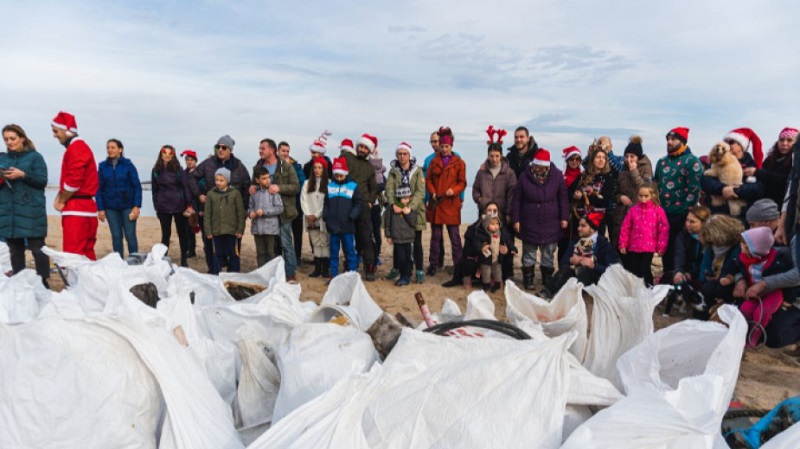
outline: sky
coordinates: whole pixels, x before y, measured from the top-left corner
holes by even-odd
[[[767,150],[784,126],[800,127],[800,103],[794,98],[800,59],[795,56],[800,33],[792,1],[706,1],[600,2],[588,0],[355,2],[346,0],[294,2],[240,1],[31,1],[6,4],[0,17],[0,54],[4,65],[0,79],[0,116],[3,122],[21,124],[47,160],[52,185],[57,183],[62,149],[50,132],[50,121],[60,109],[76,115],[80,135],[92,148],[98,161],[105,158],[105,141],[118,137],[145,180],[163,143],[208,154],[220,136],[229,133],[236,141],[234,154],[251,167],[256,161],[258,142],[266,137],[289,142],[298,161],[309,159],[308,147],[325,128],[332,131],[328,155],[336,154],[339,141],[369,133],[378,137],[380,153],[388,165],[398,142],[407,141],[420,161],[429,153],[428,134],[442,125],[451,126],[456,138],[454,147],[467,161],[469,184],[485,154],[487,125],[508,129],[508,145],[516,126],[527,126],[541,147],[551,150],[555,164],[562,168],[561,149],[574,145],[585,151],[595,136],[609,135],[620,155],[630,135],[641,134],[645,151],[654,162],[665,153],[665,133],[675,126],[690,127],[689,144],[695,154],[704,154],[731,129],[749,126],[761,136]]]

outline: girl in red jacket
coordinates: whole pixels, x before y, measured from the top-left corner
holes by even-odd
[[[644,279],[647,286],[653,285],[653,278],[651,265],[654,253],[661,255],[666,251],[669,237],[669,226],[665,211],[659,204],[658,196],[653,185],[647,184],[638,189],[638,202],[628,212],[623,220],[619,242],[619,247],[624,268],[633,274]]]

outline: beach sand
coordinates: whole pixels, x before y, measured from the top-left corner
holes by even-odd
[[[734,399],[749,407],[765,409],[771,408],[782,400],[800,394],[800,366],[797,358],[786,356],[783,351],[764,347],[744,352]],[[445,298],[450,298],[460,306],[462,311],[466,310],[466,299],[469,292],[462,287],[444,288],[440,285],[451,277],[452,267],[450,260],[449,244],[446,243],[445,270],[432,277],[427,277],[423,285],[413,284],[406,287],[395,287],[393,283],[382,279],[388,272],[392,264],[391,246],[384,242],[381,253],[383,264],[378,270],[378,281],[364,283],[371,296],[387,313],[394,314],[401,312],[419,321],[423,320],[414,298],[415,292],[421,292],[434,312],[440,310]],[[301,300],[319,303],[326,290],[325,279],[307,277],[313,269],[310,247],[305,233],[302,258],[306,263],[298,269],[298,281],[302,287]],[[161,235],[159,221],[154,217],[141,217],[137,229],[140,252],[148,252],[152,245],[160,241]],[[242,243],[241,266],[243,273],[257,268],[253,240],[248,228]],[[99,259],[112,252],[110,235],[107,224],[100,222],[96,252]],[[47,245],[61,251],[61,231],[60,216],[50,216]],[[189,260],[189,267],[205,274],[206,270],[201,241],[198,234],[197,257]],[[490,295],[495,305],[497,319],[505,320],[505,303],[502,291]],[[664,317],[657,310],[654,317],[656,330],[686,318]],[[174,262],[179,260],[177,235],[173,230],[168,254]],[[64,287],[57,275],[53,274],[49,280],[54,289],[59,290]],[[425,231],[423,236],[426,258],[428,253],[429,232]],[[516,268],[515,279],[521,275]],[[587,303],[591,311],[591,297]]]

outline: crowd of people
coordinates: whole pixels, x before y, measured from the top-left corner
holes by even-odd
[[[443,286],[472,288],[475,283],[492,292],[503,288],[504,282],[514,276],[514,257],[521,255],[521,284],[547,298],[554,296],[569,278],[576,277],[585,284],[594,284],[609,266],[620,263],[647,284],[662,283],[692,289],[700,300],[695,317],[709,320],[720,303],[737,303],[752,325],[747,345],[795,343],[800,336],[777,331],[772,318],[781,314],[780,327],[798,316],[793,305],[800,279],[795,231],[800,164],[795,164],[798,129],[784,128],[765,156],[759,136],[748,127],[731,130],[706,154],[689,149],[689,130],[680,126],[666,133],[666,154],[653,164],[644,152],[642,138],[633,135],[619,156],[607,135],[593,140],[585,154],[575,145],[562,150],[563,172],[554,161],[556,153],[540,147],[526,127],[516,128],[511,146],[504,148],[507,131],[488,127],[487,154],[472,183],[472,197],[480,213],[462,236],[460,225],[467,187],[466,162],[454,151],[456,139],[450,127],[440,127],[430,135],[431,153],[420,166],[409,143],[398,143],[387,169],[379,155],[378,138],[366,133],[355,141],[343,139],[333,160],[328,155],[330,131],[325,131],[309,145],[309,160],[303,166],[290,156],[290,144],[266,138],[259,143],[259,160],[250,171],[234,154],[235,140],[227,134],[219,138],[211,155],[201,161],[194,150],[183,150],[184,168],[173,145],[163,145],[150,174],[153,204],[162,229],[162,243],[169,246],[173,225],[177,233],[181,266],[195,256],[196,234],[200,236],[208,272],[239,271],[241,244],[249,218],[259,267],[280,254],[284,259],[287,280],[295,282],[305,233],[315,261],[310,277],[333,278],[341,272],[363,269],[365,281],[375,281],[383,240],[394,249],[392,266],[385,278],[400,286],[423,282],[444,268],[445,233],[450,244],[454,275]],[[140,175],[117,138],[106,142],[107,158],[97,166],[90,148],[78,135],[75,117],[62,111],[52,121],[53,136],[65,147],[55,209],[61,213],[65,250],[93,259],[98,221],[108,222],[114,251],[122,256],[139,252],[135,228],[143,201]],[[0,237],[8,244],[14,273],[24,269],[25,251],[29,249],[46,286],[50,263],[41,251],[47,232],[46,207],[47,165],[21,127],[11,124],[2,129],[7,152],[0,154]],[[426,269],[422,233],[430,225],[431,235]],[[652,260],[659,255],[663,269],[654,277]],[[340,251],[346,264],[340,268]]]

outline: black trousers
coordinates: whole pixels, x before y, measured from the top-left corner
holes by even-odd
[[[594,284],[600,279],[600,275],[596,270],[586,267],[579,267],[576,269],[571,268],[571,266],[567,265],[560,268],[550,280],[546,286],[549,292],[555,295],[566,283],[570,278],[575,277],[585,286]]]
[[[302,237],[304,225],[304,215],[300,212],[298,207],[298,214],[296,218],[292,221],[292,230],[293,240],[296,258],[298,265],[300,264],[301,260],[302,241]]]
[[[667,214],[667,217],[669,225],[669,239],[666,251],[662,257],[663,269],[664,272],[670,271],[674,271],[675,253],[674,249],[675,247],[675,242],[680,232],[684,227],[687,214]]]
[[[187,260],[186,256],[188,249],[188,219],[180,213],[173,214],[161,213],[157,213],[157,217],[159,220],[161,227],[161,234],[162,236],[161,243],[168,247],[171,239],[172,222],[174,219],[179,241],[180,261],[180,266],[187,266]]]
[[[376,257],[380,257],[381,253],[382,244],[381,227],[382,223],[381,216],[381,208],[380,204],[373,206],[370,211],[371,215],[371,220],[373,237],[374,249]]]
[[[646,285],[651,286],[653,285],[653,278],[651,266],[654,253],[634,253],[630,252],[621,256],[622,262],[625,269],[636,276],[644,279]]]
[[[42,278],[44,285],[49,287],[48,281],[50,273],[50,261],[48,256],[42,252],[42,248],[45,244],[44,237],[40,238],[27,238],[27,246],[25,238],[12,238],[5,240],[9,248],[11,266],[14,274],[18,273],[25,269],[25,252],[26,248],[31,251],[34,261],[37,274]]]
[[[356,228],[355,239],[356,237],[356,251],[361,256],[365,269],[373,270],[376,262],[375,248],[373,239],[371,210],[365,205],[355,222]]]
[[[722,286],[717,279],[715,280],[704,283],[701,288],[701,292],[703,295],[703,300],[706,306],[706,311],[696,311],[692,314],[695,319],[708,320],[710,316],[707,310],[716,304],[718,299],[726,303],[734,303],[733,291],[735,287],[735,282],[727,286]]]
[[[422,239],[422,231],[415,231],[415,239],[413,245],[413,252],[414,264],[417,271],[423,271],[424,267]]]
[[[394,267],[400,272],[400,277],[406,279],[410,278],[413,263],[412,254],[412,243],[394,243],[393,253]]]

